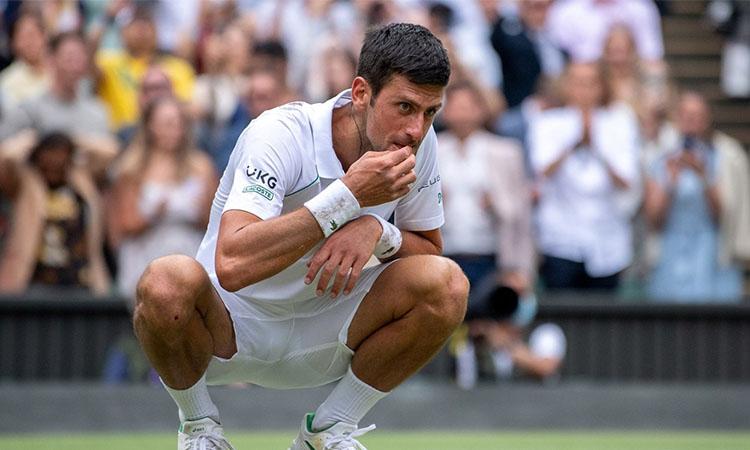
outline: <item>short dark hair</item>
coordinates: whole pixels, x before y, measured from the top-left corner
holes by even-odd
[[[264,56],[279,60],[288,61],[288,56],[286,46],[281,41],[275,40],[267,40],[265,41],[258,42],[253,46],[252,53],[256,56]]]
[[[410,82],[421,85],[433,85],[446,86],[450,76],[450,65],[447,52],[438,38],[433,35],[428,29],[420,25],[404,23],[395,23],[368,31],[361,49],[357,71],[357,75],[362,77],[370,84],[374,98],[393,75],[404,75]]]

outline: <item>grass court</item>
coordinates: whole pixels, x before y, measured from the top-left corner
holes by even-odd
[[[449,433],[417,432],[393,432],[376,430],[362,438],[361,442],[371,450],[636,450],[750,450],[750,433],[718,432],[560,432],[520,431],[492,433],[488,432],[453,432]],[[176,447],[176,433],[171,435],[163,433],[40,435],[42,434],[8,436],[0,435],[0,450],[86,450],[90,449],[119,450],[162,450]],[[234,433],[230,431],[227,435],[237,450],[286,450],[296,432]]]

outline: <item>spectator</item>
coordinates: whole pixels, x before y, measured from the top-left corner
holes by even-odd
[[[568,67],[563,79],[563,88],[566,95],[566,107],[545,111],[531,125],[529,138],[531,162],[540,183],[540,195],[537,210],[538,246],[545,257],[540,272],[546,286],[552,289],[613,289],[618,286],[618,274],[630,264],[632,256],[630,221],[637,207],[633,193],[639,183],[637,121],[629,108],[610,103],[608,89],[596,64],[573,63]]]
[[[91,169],[95,177],[99,178],[117,153],[117,143],[108,131],[106,110],[101,103],[80,88],[81,82],[87,76],[88,58],[84,40],[80,35],[72,31],[55,36],[50,42],[51,84],[48,90],[39,97],[24,102],[6,118],[0,130],[0,139],[4,139],[3,146],[18,155],[16,160],[24,160],[28,151],[35,142],[35,136],[46,134],[57,130],[62,131],[71,136],[81,151],[79,155]],[[12,141],[7,139],[12,137],[16,138]]]
[[[124,46],[124,50],[99,50],[95,59],[99,72],[98,93],[109,109],[112,129],[118,129],[138,122],[139,114],[137,100],[138,80],[141,80],[149,67],[157,65],[167,74],[171,82],[176,96],[183,101],[189,101],[193,96],[194,73],[190,64],[185,60],[172,56],[159,54],[157,48],[156,25],[147,3],[140,3],[132,10],[132,14],[123,15],[126,19],[121,30],[122,39]]]
[[[285,46],[279,41],[269,40],[271,41],[264,41],[256,42],[253,47],[249,72],[253,72],[260,70],[272,73],[276,79],[280,80],[287,92],[286,95],[290,98],[299,98],[299,96],[288,83],[287,70],[289,60]]]
[[[502,89],[510,108],[517,106],[534,91],[540,77],[557,78],[564,68],[564,55],[548,37],[545,28],[548,13],[552,0],[521,0],[519,4],[518,16],[499,17],[492,30],[490,38],[494,49],[501,61],[503,82]]]
[[[659,13],[652,0],[568,0],[555,2],[550,12],[549,27],[552,39],[577,62],[591,62],[599,60],[603,53],[606,36],[613,25],[620,23],[628,27],[633,32],[639,56],[648,63],[659,63],[663,58],[664,52]]]
[[[500,65],[494,56],[491,43],[487,38],[491,31],[494,15],[488,12],[476,1],[451,0],[429,1],[425,7],[427,16],[426,26],[444,42],[449,40],[456,50],[452,64],[459,64],[471,71],[476,82],[494,89],[501,85],[501,74]]]
[[[53,132],[43,137],[30,153],[29,161],[36,178],[40,179],[44,194],[44,203],[38,213],[37,220],[42,222],[42,229],[39,237],[33,237],[24,244],[31,245],[38,242],[38,250],[29,281],[31,290],[60,293],[60,289],[84,290],[99,296],[106,295],[109,291],[110,282],[103,257],[103,225],[99,194],[89,173],[83,168],[74,166],[75,144],[65,133]],[[21,271],[26,272],[26,267],[19,267]],[[31,209],[37,205],[28,205]]]
[[[533,247],[531,234],[529,188],[524,176],[522,151],[518,142],[496,136],[481,128],[487,117],[487,108],[479,90],[467,82],[450,85],[446,94],[446,104],[443,116],[447,129],[438,135],[440,161],[446,220],[442,230],[444,242],[444,253],[460,265],[473,285],[488,276],[494,276],[500,282],[522,293],[529,291],[533,273]]]
[[[546,77],[541,77],[533,94],[528,97],[520,104],[506,111],[495,120],[494,129],[498,134],[515,139],[521,142],[524,154],[525,170],[528,178],[535,182],[534,170],[531,165],[530,154],[528,142],[528,133],[529,125],[535,121],[538,115],[547,110],[562,106],[560,97],[559,88],[557,81]],[[536,199],[536,186],[532,192],[532,197]]]
[[[739,262],[750,260],[750,166],[742,146],[735,140],[713,129],[709,106],[701,95],[688,91],[680,97],[677,111],[676,130],[664,155],[657,160],[649,174],[645,200],[645,211],[649,222],[659,239],[658,250],[648,289],[649,296],[660,301],[739,301],[742,293],[742,272]]]
[[[286,66],[288,70],[284,77],[294,91],[303,91],[306,77],[310,69],[308,66],[315,51],[316,41],[322,37],[331,38],[338,42],[349,44],[353,38],[355,47],[362,41],[357,38],[360,31],[356,29],[354,11],[357,2],[341,2],[326,0],[303,1],[293,0],[282,2],[264,2],[256,11],[259,37],[264,41],[277,41],[282,45],[289,56]]]
[[[34,268],[34,262],[42,232],[45,197],[44,189],[36,174],[20,163],[0,154],[0,294],[20,294],[26,290]]]
[[[15,58],[14,62],[0,73],[0,100],[2,104],[2,114],[7,115],[23,101],[39,96],[48,89],[50,78],[47,66],[47,42],[41,17],[37,14],[26,12],[21,14],[12,27],[11,34],[11,44]]]
[[[197,78],[191,106],[192,114],[198,122],[198,141],[201,147],[207,149],[213,148],[217,139],[224,133],[240,101],[241,89],[246,82],[250,53],[250,39],[239,25],[232,25],[221,33],[215,33],[208,36],[204,42],[202,58],[206,72]]]
[[[613,99],[630,105],[637,112],[641,113],[647,105],[654,105],[665,101],[667,85],[666,74],[666,67],[662,64],[655,64],[647,65],[643,64],[638,55],[634,38],[629,28],[623,25],[614,25],[610,30],[605,41],[604,52],[601,60],[607,82],[611,86]]]
[[[190,125],[187,115],[176,99],[164,96],[148,104],[144,112],[139,136],[125,153],[116,174],[113,195],[110,223],[110,238],[117,247],[119,271],[117,281],[119,292],[130,299],[134,299],[136,283],[148,263],[159,256],[175,253],[193,255],[197,250],[207,223],[212,199],[217,183],[216,173],[208,157],[190,145]]]
[[[154,18],[156,26],[158,48],[166,53],[172,54],[189,61],[194,57],[194,43],[196,39],[198,25],[201,0],[182,0],[178,2],[170,0],[156,0],[154,8]]]
[[[745,1],[723,0],[712,0],[709,4],[707,12],[710,20],[717,31],[725,36],[726,40],[723,47],[722,54],[721,86],[727,96],[739,98],[746,98],[750,97],[750,50],[750,3]]]
[[[209,148],[209,153],[218,171],[222,173],[228,162],[231,153],[239,137],[251,120],[267,110],[279,106],[292,100],[288,95],[288,90],[283,84],[283,79],[279,79],[274,72],[266,70],[256,70],[250,76],[245,86],[241,100],[230,119],[224,132]]]
[[[357,61],[355,55],[346,48],[334,42],[330,42],[322,51],[317,57],[317,62],[313,62],[310,66],[305,90],[307,99],[312,102],[324,101],[349,88],[352,80],[356,75]]]
[[[138,107],[139,111],[144,111],[149,103],[160,97],[172,97],[174,93],[171,82],[167,74],[158,66],[151,66],[147,70],[143,77],[140,81],[138,95]],[[122,127],[118,130],[117,135],[121,148],[127,148],[138,131],[138,126],[134,124]]]

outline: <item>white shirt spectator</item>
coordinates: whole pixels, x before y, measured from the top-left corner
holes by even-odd
[[[197,34],[198,24],[198,17],[200,5],[198,0],[163,1],[158,2],[155,12],[155,17],[158,43],[160,49],[171,52],[175,50],[182,39],[186,37],[193,37]]]
[[[596,109],[593,115],[591,129],[591,148],[580,148],[565,159],[558,171],[548,178],[541,176],[544,170],[581,140],[583,124],[580,111],[572,108],[560,108],[542,112],[530,126],[529,135],[530,157],[533,169],[540,177],[540,197],[537,209],[538,244],[543,254],[584,263],[587,273],[593,277],[604,277],[618,273],[631,263],[632,255],[631,217],[638,202],[633,198],[639,184],[638,139],[637,121],[631,110],[624,106]],[[603,159],[631,188],[625,191],[617,191],[602,161]]]
[[[662,60],[664,52],[659,13],[652,1],[648,0],[567,0],[553,4],[548,21],[549,32],[559,46],[568,52],[574,61],[588,62],[598,60],[602,54],[606,37],[612,25],[620,23],[629,27],[634,36],[639,56],[646,61]]]
[[[487,151],[491,151],[490,147],[497,144],[491,141],[499,138],[484,132],[477,132],[470,136],[462,143],[450,133],[442,133],[438,135],[439,148],[438,152],[442,175],[441,180],[446,201],[444,207],[446,222],[442,229],[445,255],[469,254],[478,255],[489,255],[494,253],[497,247],[496,240],[496,231],[489,203],[490,186],[488,177],[493,176],[488,165]]]

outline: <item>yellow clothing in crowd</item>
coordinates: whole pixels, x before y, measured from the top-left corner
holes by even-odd
[[[99,96],[109,108],[111,126],[115,130],[135,123],[139,119],[138,102],[138,92],[140,81],[150,65],[150,61],[145,58],[135,58],[123,51],[101,51],[97,54],[96,61],[101,73],[101,78],[99,86]],[[191,100],[195,78],[192,66],[182,59],[171,56],[160,56],[153,62],[165,72],[170,79],[176,96],[181,100],[186,101]]]

